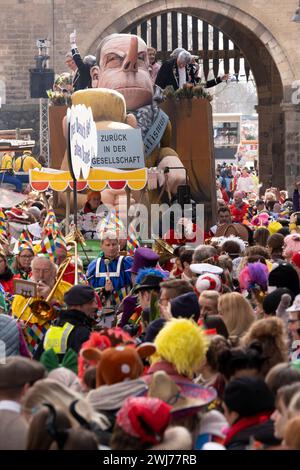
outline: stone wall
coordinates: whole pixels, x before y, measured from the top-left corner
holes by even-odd
[[[36,141],[36,145],[33,152],[37,155],[39,154],[39,104],[29,103],[27,104],[15,104],[5,105],[1,107],[0,114],[0,130],[13,129],[28,129],[32,128],[33,132],[31,135],[32,139]]]
[[[300,77],[299,24],[290,21],[297,6],[297,0],[272,0],[268,2],[264,0],[199,0],[157,0],[151,1],[129,0],[90,0],[86,2],[79,0],[73,0],[72,5],[64,0],[1,0],[0,31],[0,80],[5,80],[7,92],[7,103],[29,100],[29,69],[35,65],[34,56],[37,52],[36,43],[37,38],[48,37],[52,42],[50,66],[58,73],[65,71],[64,56],[69,46],[69,34],[75,28],[78,34],[78,43],[83,54],[93,53],[100,38],[109,32],[122,31],[134,22],[159,13],[166,9],[183,10],[187,8],[205,12],[211,12],[212,15],[221,14],[248,28],[258,36],[271,54],[280,71],[284,85],[290,85],[292,80]]]

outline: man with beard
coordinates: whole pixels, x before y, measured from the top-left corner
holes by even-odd
[[[66,352],[70,349],[78,353],[83,343],[88,340],[90,335],[96,314],[98,310],[98,303],[96,298],[94,289],[89,286],[83,285],[76,285],[69,290],[64,296],[64,300],[67,306],[67,310],[62,310],[54,325],[49,328],[35,355],[35,359],[39,359],[42,353],[51,349],[56,353],[61,361]]]

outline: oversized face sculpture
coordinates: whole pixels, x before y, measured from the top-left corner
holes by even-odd
[[[100,49],[98,57],[99,61],[98,66],[93,67],[91,71],[92,81],[92,86],[100,88],[110,88],[118,91],[124,96],[128,112],[151,103],[153,94],[153,87],[149,71],[149,63],[146,44],[143,40],[134,35],[120,34],[105,38]]]

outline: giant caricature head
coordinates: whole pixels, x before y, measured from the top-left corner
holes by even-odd
[[[97,48],[97,65],[91,69],[92,85],[95,88],[108,88],[116,90],[122,94],[125,98],[127,109],[131,111],[152,103],[153,87],[149,71],[149,62],[147,52],[147,45],[142,39],[134,35],[126,34],[113,34],[104,38]]]

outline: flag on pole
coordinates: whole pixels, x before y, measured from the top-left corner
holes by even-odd
[[[65,238],[59,228],[55,233],[54,239],[55,241],[55,247],[58,248],[64,248],[67,252],[67,244]]]
[[[45,234],[46,234],[48,230],[51,230],[54,236],[59,230],[59,225],[56,218],[54,211],[52,208],[50,208],[47,213],[43,226],[43,230]]]
[[[7,230],[6,217],[1,207],[0,212],[0,234],[6,238],[7,238]]]
[[[102,238],[105,232],[114,232],[116,238],[125,238],[126,240],[126,233],[123,221],[120,219],[116,211],[114,210],[110,210],[112,211],[109,211],[105,218],[100,223],[97,228],[98,231],[100,235],[100,238]]]
[[[30,243],[32,242],[32,238],[29,232],[27,231],[29,230],[24,229],[21,234],[19,238],[19,243],[22,244],[24,242],[30,242]]]
[[[51,261],[55,262],[57,257],[55,243],[52,232],[49,229],[43,238],[42,237],[41,244],[41,251],[42,253],[47,255],[50,257]]]
[[[128,228],[127,245],[127,254],[133,256],[134,254],[135,249],[139,248],[141,244],[141,239],[139,235],[137,235],[135,228],[133,224],[130,224]]]
[[[19,238],[17,248],[18,246],[18,253],[19,253],[24,250],[30,250],[34,252],[34,248],[32,242],[32,238],[28,230],[24,229],[21,234]]]

